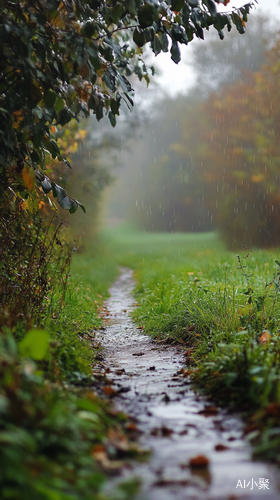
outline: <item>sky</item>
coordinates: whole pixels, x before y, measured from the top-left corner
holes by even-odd
[[[159,54],[153,62],[159,69],[161,73],[157,80],[159,87],[161,87],[171,95],[174,96],[180,92],[184,92],[188,88],[194,83],[194,75],[190,63],[188,65],[188,60],[190,61],[191,43],[188,47],[184,46],[182,48],[182,60],[177,66],[170,58],[170,54],[164,53]],[[249,17],[261,11],[265,14],[267,14],[273,18],[278,17],[280,20],[280,0],[258,0],[258,4],[255,9],[252,10]],[[227,6],[219,7],[219,10],[230,10],[230,7],[239,7],[250,1],[248,0],[232,0]],[[192,43],[205,43],[202,41],[198,40]]]

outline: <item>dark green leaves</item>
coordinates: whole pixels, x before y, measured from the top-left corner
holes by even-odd
[[[138,47],[140,47],[144,46],[146,42],[146,38],[144,33],[141,31],[137,29],[134,29],[133,36],[133,40]]]
[[[212,24],[222,39],[225,26],[230,30],[233,22],[240,33],[244,33],[248,14],[254,4],[250,3],[228,14],[216,12],[215,0],[176,0],[136,0],[104,2],[93,0],[89,3],[78,0],[73,0],[67,8],[59,8],[59,0],[51,0],[42,4],[41,0],[19,3],[1,0],[0,19],[1,58],[0,111],[2,118],[0,122],[0,170],[3,174],[3,185],[7,186],[6,171],[8,165],[16,164],[19,158],[26,158],[32,164],[45,168],[47,151],[51,158],[66,161],[61,157],[56,142],[51,140],[50,131],[53,126],[66,126],[73,118],[78,121],[80,116],[88,116],[91,109],[98,121],[105,115],[114,127],[122,99],[131,110],[133,106],[132,88],[128,78],[133,74],[149,82],[151,72],[145,65],[141,48],[150,43],[154,54],[170,51],[172,60],[177,64],[181,58],[179,44],[187,44],[196,36],[203,39],[205,30]],[[65,196],[57,196],[60,203],[72,212],[77,206]],[[131,37],[137,46],[131,45]],[[48,190],[48,181],[44,185]],[[118,93],[121,86],[122,94]]]
[[[55,103],[57,97],[56,93],[52,90],[50,88],[44,98],[44,102],[45,106],[49,107],[53,107]]]
[[[203,4],[205,4],[206,5],[208,9],[211,14],[211,15],[216,16],[217,11],[215,3],[213,0],[202,0]]]
[[[111,110],[108,115],[110,122],[113,127],[115,127],[116,123],[116,119],[114,114],[113,114]]]
[[[83,32],[85,36],[85,37],[90,38],[96,33],[97,29],[97,28],[96,24],[91,22],[87,22],[84,26],[83,28]]]
[[[146,3],[139,9],[138,13],[138,17],[139,23],[141,28],[145,28],[151,26],[156,19],[156,11],[154,6],[148,3]]]
[[[68,196],[64,188],[63,188],[56,183],[52,181],[45,175],[41,171],[37,170],[36,174],[36,178],[38,183],[42,188],[44,193],[48,194],[51,190],[55,199],[56,198],[60,206],[65,209],[69,211],[71,214],[75,212],[79,206],[85,213],[85,207],[81,203],[74,199]]]
[[[240,34],[244,34],[246,30],[245,29],[245,23],[239,15],[235,12],[231,15],[233,21],[236,26],[236,27]]]
[[[181,10],[183,8],[184,4],[184,0],[172,0],[171,4],[171,8],[172,10],[177,12]]]
[[[177,41],[174,41],[173,39],[171,50],[171,59],[177,64],[181,59],[181,55],[179,47]]]

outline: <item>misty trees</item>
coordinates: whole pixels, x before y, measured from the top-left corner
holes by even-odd
[[[262,15],[256,15],[251,18],[246,30],[246,36],[242,37],[239,36],[235,29],[223,40],[222,44],[212,31],[207,36],[207,44],[198,44],[194,47],[192,61],[196,74],[196,84],[194,90],[194,94],[196,91],[196,85],[199,84],[200,91],[205,97],[212,91],[216,90],[239,79],[246,80],[246,76],[251,73],[258,71],[265,61],[267,49],[272,46],[275,39],[273,35],[272,23],[271,19]]]
[[[256,18],[252,23],[248,54],[246,59],[246,37],[242,37],[243,51],[233,51],[230,59],[230,37],[217,47],[215,39],[208,40],[207,51],[210,62],[216,59],[230,69],[225,73],[236,80],[225,83],[215,81],[217,91],[210,93],[207,83],[212,67],[205,64],[205,86],[200,74],[198,79],[203,98],[198,99],[193,89],[190,95],[181,96],[169,101],[165,98],[157,107],[161,111],[146,133],[146,142],[134,148],[150,151],[149,157],[142,160],[141,175],[133,185],[133,195],[138,205],[131,203],[130,213],[139,226],[149,230],[179,230],[183,231],[204,230],[212,227],[219,229],[229,248],[239,247],[243,245],[266,247],[280,244],[280,220],[279,195],[280,185],[279,114],[280,110],[278,101],[280,44],[278,37],[271,46],[273,30],[264,18]],[[196,59],[200,56],[200,45],[198,45]],[[256,61],[253,67],[256,71],[251,71],[251,61]],[[234,67],[238,67],[236,73],[231,72]],[[226,52],[226,59],[221,58]]]
[[[214,0],[171,0],[156,2],[139,0],[106,2],[101,0],[51,0],[47,2],[42,0],[15,2],[1,0],[0,27],[1,52],[0,63],[0,144],[1,148],[0,161],[1,194],[9,187],[27,197],[28,189],[22,179],[23,166],[37,171],[37,181],[45,193],[52,191],[61,206],[73,212],[78,208],[78,202],[68,197],[65,191],[51,181],[44,172],[50,157],[68,164],[61,154],[55,135],[55,127],[67,125],[72,119],[94,113],[98,121],[106,114],[114,127],[122,101],[129,106],[133,107],[133,91],[127,77],[134,74],[149,81],[148,69],[143,59],[143,48],[148,42],[155,54],[169,51],[174,62],[178,63],[180,59],[179,44],[188,44],[194,37],[203,38],[205,31],[212,25],[222,39],[224,27],[230,31],[233,23],[241,35],[245,30],[245,25],[252,2],[227,14],[217,12]]]
[[[213,192],[219,208],[217,212],[217,224],[229,246],[234,247],[244,243],[250,246],[264,247],[280,245],[280,147],[279,115],[280,111],[278,97],[280,72],[279,68],[280,38],[267,54],[267,61],[258,72],[253,73],[245,82],[239,81],[227,87],[206,102],[203,110],[210,117],[209,126],[213,128],[206,138],[208,145],[206,155],[207,171],[201,172],[209,187],[206,203],[213,203]],[[210,182],[207,181],[206,176],[210,178]]]

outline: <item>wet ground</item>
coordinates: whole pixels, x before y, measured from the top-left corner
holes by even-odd
[[[111,371],[110,375],[120,395],[114,399],[117,408],[137,418],[137,425],[140,430],[140,445],[153,451],[148,462],[133,465],[132,469],[124,469],[122,473],[124,478],[135,476],[141,478],[142,488],[136,500],[189,500],[280,499],[280,470],[269,464],[251,461],[251,448],[244,438],[242,421],[236,416],[232,416],[201,398],[190,387],[190,383],[185,364],[184,350],[179,347],[162,345],[142,333],[132,321],[129,314],[135,305],[132,293],[134,285],[133,271],[122,267],[120,276],[110,290],[111,296],[105,303],[107,320],[102,331],[98,332],[97,337],[104,349],[105,362]]]

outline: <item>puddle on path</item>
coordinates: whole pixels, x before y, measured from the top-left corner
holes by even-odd
[[[118,409],[137,418],[137,426],[141,430],[140,445],[153,451],[150,460],[143,464],[134,464],[132,469],[123,471],[123,478],[136,476],[141,478],[142,488],[136,500],[227,500],[242,499],[275,500],[280,499],[280,478],[279,469],[270,464],[251,461],[251,447],[243,440],[243,424],[237,417],[229,415],[223,410],[206,415],[202,413],[208,403],[191,390],[186,378],[174,375],[184,366],[183,350],[173,346],[160,345],[139,331],[128,315],[134,306],[133,289],[134,285],[132,269],[122,268],[120,276],[110,290],[111,296],[105,303],[108,315],[103,330],[97,333],[97,338],[104,348],[105,362],[111,369],[110,376],[122,391],[114,400]],[[188,467],[189,460],[198,455],[206,455],[209,460],[209,466],[201,469],[192,469]],[[259,489],[259,479],[269,479],[269,489]],[[227,448],[222,451],[216,451],[217,444]]]

